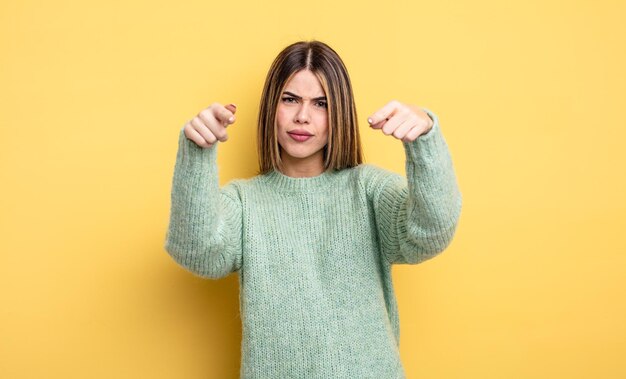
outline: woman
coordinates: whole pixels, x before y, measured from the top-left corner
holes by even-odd
[[[297,42],[285,48],[271,65],[262,95],[258,125],[259,176],[234,180],[219,188],[216,160],[218,143],[227,141],[227,127],[235,122],[236,106],[215,103],[188,122],[180,132],[172,189],[170,222],[164,247],[179,264],[199,276],[216,279],[237,271],[240,285],[240,312],[242,317],[241,378],[401,378],[405,376],[399,353],[399,318],[391,277],[391,264],[417,264],[443,251],[453,239],[460,213],[462,201],[448,148],[438,124],[438,117],[429,110],[392,101],[367,118],[371,127],[402,141],[406,154],[406,178],[370,164],[363,164],[355,106],[348,73],[338,54],[323,42]]]

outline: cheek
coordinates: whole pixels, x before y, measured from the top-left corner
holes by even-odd
[[[327,134],[328,132],[328,118],[326,114],[322,115],[320,115],[316,121],[316,125],[318,125],[318,128],[322,133]]]
[[[288,112],[284,107],[280,106],[277,109],[276,117],[279,127],[285,126],[286,125],[289,118]]]

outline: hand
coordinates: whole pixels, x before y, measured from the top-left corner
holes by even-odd
[[[416,106],[408,105],[403,104],[395,100],[393,100],[369,117],[368,121],[371,127],[375,129],[381,129],[386,136],[392,134],[395,138],[400,139],[405,142],[410,142],[416,140],[419,136],[427,133],[432,129],[434,122],[425,111]]]
[[[195,117],[185,124],[184,129],[184,133],[187,138],[195,143],[199,146],[205,148],[209,148],[218,141],[225,142],[228,138],[226,131],[227,126],[234,123],[235,119],[236,105],[230,104],[223,106],[218,103],[214,103],[207,108],[203,110]]]

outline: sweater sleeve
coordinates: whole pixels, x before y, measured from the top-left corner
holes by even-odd
[[[218,279],[240,269],[242,257],[242,204],[234,181],[219,189],[216,155],[218,142],[209,148],[201,148],[186,137],[182,128],[179,134],[178,148],[172,184],[170,218],[165,240],[165,249],[178,264],[195,274],[204,278]]]
[[[433,257],[446,249],[453,239],[460,215],[462,204],[462,198],[457,182],[451,157],[447,145],[440,129],[438,117],[430,110],[424,109],[434,122],[432,129],[412,142],[402,142],[405,150],[406,162],[406,178],[394,173],[378,176],[378,180],[372,180],[373,203],[381,248],[381,252],[389,263],[416,264]]]

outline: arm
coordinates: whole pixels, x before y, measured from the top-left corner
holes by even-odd
[[[396,174],[380,176],[379,180],[374,180],[373,199],[377,226],[381,242],[382,253],[389,263],[397,263],[416,264],[433,257],[443,251],[452,241],[459,219],[462,203],[462,197],[458,187],[450,154],[446,143],[440,129],[437,116],[429,110],[423,109],[434,121],[432,129],[411,142],[403,142],[406,158],[406,178]]]
[[[197,275],[208,278],[218,279],[240,269],[242,252],[242,207],[235,184],[230,184],[220,189],[218,183],[218,173],[216,160],[217,152],[217,143],[208,148],[202,148],[186,137],[181,128],[172,186],[170,219],[165,242],[165,249],[178,264]]]

